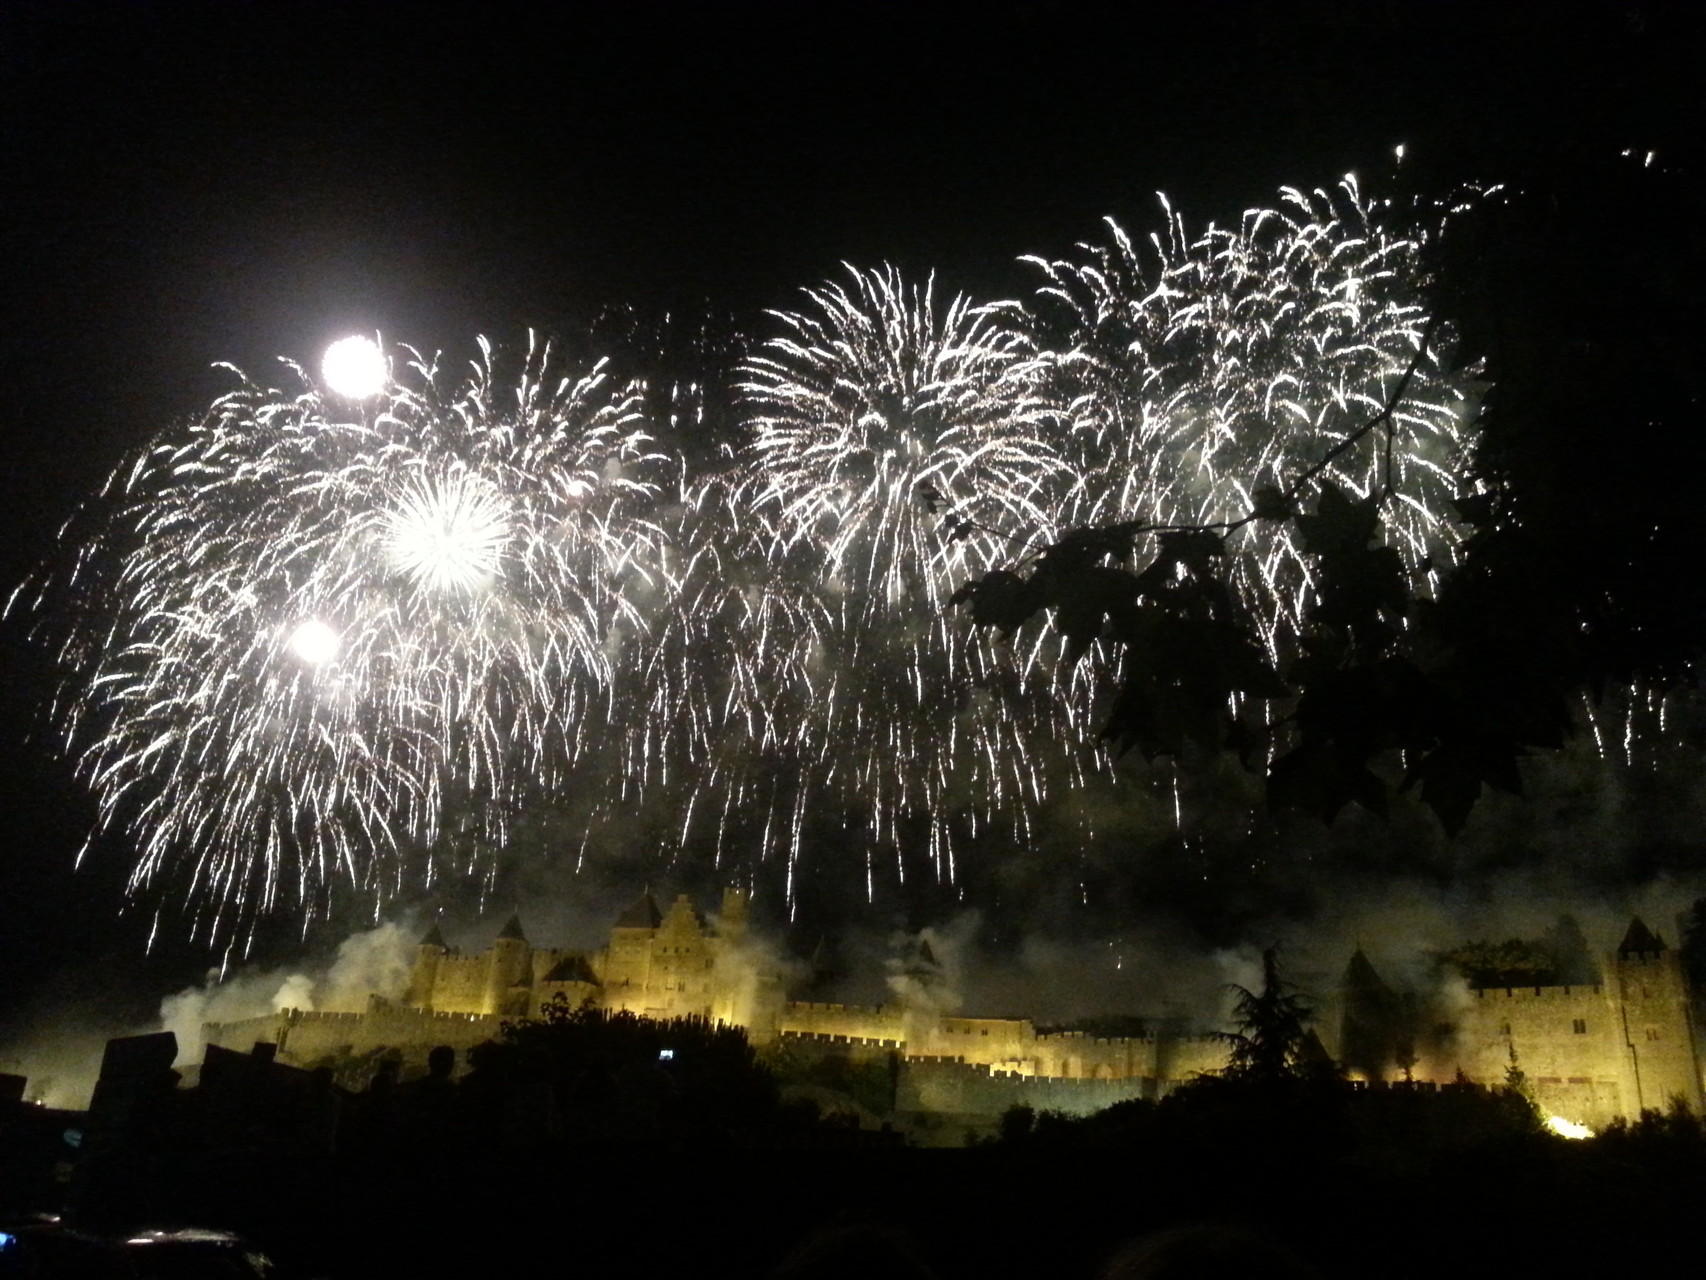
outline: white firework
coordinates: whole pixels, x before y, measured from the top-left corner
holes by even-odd
[[[1211,226],[1193,239],[1169,207],[1165,233],[1150,237],[1148,255],[1110,220],[1111,241],[1059,262],[1029,258],[1045,275],[1034,306],[1007,312],[1038,346],[1035,372],[1077,431],[1085,481],[1067,518],[1076,525],[1140,519],[1170,526],[1234,522],[1253,509],[1256,487],[1284,487],[1385,406],[1404,378],[1432,321],[1419,281],[1419,239],[1381,229],[1351,178],[1335,196],[1287,191],[1282,208],[1247,211],[1236,230]],[[1452,369],[1450,343],[1436,326],[1387,431],[1376,431],[1330,465],[1324,476],[1357,495],[1388,492],[1384,527],[1413,568],[1451,563],[1457,533],[1450,500],[1461,487],[1481,387],[1470,372]],[[1307,566],[1295,541],[1264,523],[1242,532],[1235,573],[1273,655],[1292,644],[1309,599]]]
[[[78,605],[62,650],[69,694],[60,728],[97,801],[101,829],[123,832],[136,846],[133,889],[167,880],[206,906],[210,933],[284,905],[311,914],[343,883],[378,901],[437,872],[432,856],[447,817],[482,828],[489,849],[526,798],[556,786],[609,716],[614,662],[624,633],[640,629],[629,592],[650,578],[660,542],[648,511],[661,467],[637,418],[638,385],[611,385],[599,364],[564,377],[545,345],[531,343],[512,388],[500,388],[486,343],[470,378],[454,390],[420,357],[362,404],[328,396],[292,365],[299,388],[288,393],[247,384],[217,400],[204,419],[165,434],[113,477],[104,526],[79,552],[67,589]]]

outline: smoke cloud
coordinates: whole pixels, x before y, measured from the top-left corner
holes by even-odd
[[[412,931],[394,922],[344,938],[328,963],[289,969],[238,972],[221,979],[217,970],[210,970],[203,983],[168,996],[161,1001],[159,1030],[171,1031],[178,1039],[178,1067],[199,1063],[206,1048],[202,1030],[205,1023],[234,1022],[292,1008],[304,1010],[361,1011],[372,993],[392,1000],[404,995],[414,954]]]

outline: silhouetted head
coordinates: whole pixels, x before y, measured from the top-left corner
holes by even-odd
[[[878,1276],[886,1280],[935,1280],[935,1273],[925,1264],[910,1236],[892,1228],[864,1225],[836,1225],[820,1230],[800,1244],[773,1273],[775,1280],[867,1280]]]
[[[455,1065],[455,1050],[449,1046],[441,1045],[433,1048],[428,1055],[428,1072],[433,1079],[447,1079],[451,1074]]]
[[[1135,1240],[1118,1251],[1100,1272],[1101,1280],[1247,1280],[1256,1276],[1266,1280],[1317,1280],[1318,1272],[1272,1239],[1243,1226],[1221,1223],[1199,1223],[1168,1230]]]

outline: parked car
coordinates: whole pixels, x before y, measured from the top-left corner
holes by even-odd
[[[0,1221],[0,1280],[283,1280],[269,1257],[235,1233],[201,1228],[150,1229],[115,1236],[78,1229],[47,1214],[16,1222]]]

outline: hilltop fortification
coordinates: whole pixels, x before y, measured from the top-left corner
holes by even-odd
[[[1225,1066],[1225,1042],[1155,1023],[1141,1035],[1104,1037],[1081,1032],[1040,1030],[1030,1018],[970,1017],[941,1011],[932,992],[942,973],[925,945],[908,968],[907,995],[877,1006],[788,1000],[780,978],[747,941],[747,898],[730,890],[713,925],[682,895],[665,912],[646,894],[615,921],[607,945],[593,952],[536,947],[513,916],[486,951],[459,954],[434,927],[421,941],[403,1000],[373,996],[359,1014],[282,1010],[269,1016],[205,1027],[207,1043],[238,1050],[270,1041],[281,1061],[301,1066],[387,1051],[420,1061],[435,1044],[464,1050],[500,1034],[504,1020],[537,1017],[554,999],[657,1018],[697,1017],[744,1027],[753,1042],[895,1065],[895,1106],[940,1116],[990,1116],[1017,1102],[1081,1114],[1126,1098],[1160,1096],[1181,1082]],[[1353,1075],[1375,1088],[1399,1077],[1414,1086],[1434,1087],[1462,1077],[1481,1084],[1503,1084],[1513,1065],[1524,1074],[1544,1112],[1594,1127],[1678,1100],[1702,1110],[1701,1059],[1690,992],[1678,954],[1637,919],[1593,980],[1556,986],[1476,988],[1448,1015],[1390,989],[1360,950],[1352,957],[1338,995],[1338,1018],[1324,1028],[1328,1049]]]

